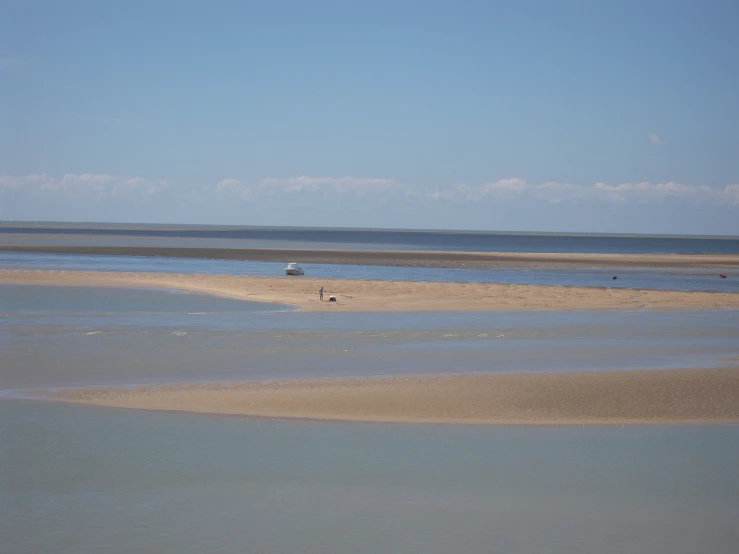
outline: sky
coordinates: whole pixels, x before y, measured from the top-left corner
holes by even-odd
[[[739,1],[524,1],[517,2],[351,1],[68,1],[4,0],[0,5],[0,220],[11,220],[415,228],[565,232],[602,232],[739,235]]]

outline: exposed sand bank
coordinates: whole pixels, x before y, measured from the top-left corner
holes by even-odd
[[[693,292],[519,285],[315,279],[288,277],[251,277],[247,276],[170,274],[1,269],[0,283],[48,285],[163,288],[205,293],[245,300],[275,303],[299,307],[306,311],[370,312],[427,311],[526,311],[654,309],[690,309],[739,308],[739,293]],[[339,302],[318,301],[318,290],[323,285],[326,296],[335,295]]]
[[[625,371],[621,372],[561,373],[379,378],[254,382],[223,384],[191,384],[128,388],[83,389],[50,393],[47,398],[60,401],[111,407],[281,418],[301,418],[355,421],[428,423],[505,424],[621,424],[719,422],[739,421],[739,368],[722,369]]]
[[[613,267],[630,268],[711,268],[722,269],[739,268],[739,255],[592,254],[556,253],[435,252],[419,251],[375,251],[300,249],[260,249],[145,247],[92,246],[48,246],[0,245],[0,251],[62,254],[168,257],[263,261],[286,263],[292,260],[308,263],[422,267],[437,267],[482,269],[505,268],[609,268]]]

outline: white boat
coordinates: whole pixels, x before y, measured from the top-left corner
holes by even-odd
[[[285,271],[286,275],[304,275],[304,270],[296,263],[288,263],[287,268],[286,266]]]

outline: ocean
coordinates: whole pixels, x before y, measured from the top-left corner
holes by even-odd
[[[162,290],[0,285],[0,551],[4,553],[192,552],[319,553],[574,552],[733,553],[739,540],[736,518],[739,506],[739,425],[591,426],[566,427],[376,424],[287,421],[150,412],[71,405],[28,399],[28,390],[86,386],[350,376],[584,370],[589,371],[722,366],[739,357],[739,312],[732,310],[519,313],[367,314],[300,313],[278,306]],[[617,286],[649,282],[656,288],[711,291],[709,283],[734,283],[707,272],[619,272],[618,285],[604,272],[500,272],[319,266],[308,268],[311,276],[443,280],[509,279],[513,282]],[[278,264],[200,260],[4,254],[0,255],[0,267],[252,274],[276,274]],[[58,233],[58,240],[129,241],[280,241],[253,235],[247,238]],[[0,243],[29,236],[44,243],[43,233],[0,234]],[[357,238],[338,230],[334,236],[354,243],[320,242],[324,245],[356,244]]]
[[[17,245],[135,246],[206,247],[233,248],[315,248],[340,249],[496,252],[533,252],[647,254],[739,254],[739,237],[650,236],[630,235],[605,235],[405,230],[373,229],[342,229],[232,226],[135,225],[129,224],[28,223],[0,222],[0,244]]]

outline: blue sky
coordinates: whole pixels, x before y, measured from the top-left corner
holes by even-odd
[[[289,2],[66,2],[5,0],[0,7],[0,219],[434,228],[545,231],[739,234],[739,3],[711,1],[410,2]]]

